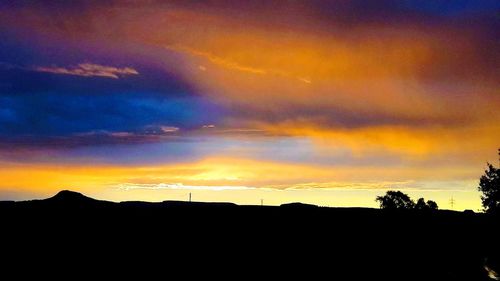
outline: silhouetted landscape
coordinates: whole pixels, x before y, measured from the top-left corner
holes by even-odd
[[[0,0],[0,280],[203,280],[435,280],[500,281],[500,0]]]
[[[385,210],[366,208],[330,208],[298,203],[285,204],[280,206],[253,206],[224,203],[165,201],[157,203],[133,201],[117,203],[93,199],[76,192],[62,191],[48,199],[16,202],[8,201],[0,202],[4,255],[11,257],[8,262],[46,261],[48,252],[57,259],[52,262],[72,263],[89,255],[93,258],[86,261],[91,269],[111,263],[122,264],[125,271],[140,268],[152,272],[179,270],[178,266],[188,265],[205,276],[231,276],[230,272],[236,272],[247,277],[307,275],[311,278],[323,276],[328,279],[349,280],[490,280],[486,268],[498,271],[499,246],[498,241],[498,217],[481,213],[440,210]]]

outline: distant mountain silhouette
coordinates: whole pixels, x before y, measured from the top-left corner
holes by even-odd
[[[62,190],[52,197],[45,199],[39,200],[25,201],[19,202],[26,204],[31,204],[29,203],[50,207],[63,207],[68,208],[77,207],[81,208],[88,207],[93,207],[98,206],[102,207],[109,206],[116,204],[116,203],[108,201],[98,200],[84,195],[78,192],[67,190]]]
[[[52,197],[46,199],[44,200],[55,202],[63,202],[84,203],[89,202],[93,203],[98,201],[98,200],[88,197],[78,192],[67,190],[62,190]]]

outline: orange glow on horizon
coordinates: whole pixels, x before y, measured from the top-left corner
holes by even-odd
[[[381,193],[389,189],[401,189],[411,192],[435,192],[440,189],[429,190],[412,188],[412,185],[420,180],[442,181],[453,180],[460,182],[458,191],[449,191],[457,193],[476,193],[472,190],[462,189],[478,176],[470,173],[467,167],[456,167],[436,173],[432,167],[399,167],[390,170],[376,167],[336,167],[279,163],[245,159],[223,158],[212,157],[193,163],[130,167],[105,165],[92,167],[75,165],[4,165],[0,170],[0,177],[13,188],[20,192],[43,195],[49,195],[63,189],[71,189],[99,196],[108,196],[113,193],[116,198],[128,198],[126,192],[140,198],[151,196],[156,191],[170,192],[177,195],[192,188],[212,199],[212,192],[218,192],[220,197],[238,201],[231,194],[260,194],[265,191],[270,202],[282,202],[286,196],[280,199],[283,194],[302,194],[304,201],[319,204],[336,199],[320,198],[320,194],[342,190],[357,190],[361,197],[355,200],[369,206],[375,206],[370,196],[376,193]],[[470,200],[469,204],[476,209],[479,200]],[[354,201],[347,201],[339,204],[349,206]],[[441,192],[449,192],[442,188]]]

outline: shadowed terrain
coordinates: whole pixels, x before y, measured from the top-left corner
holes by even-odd
[[[279,206],[241,206],[230,203],[218,203],[167,201],[157,203],[132,201],[118,203],[96,200],[75,192],[63,191],[48,199],[17,202],[1,202],[3,254],[9,257],[8,263],[46,263],[50,252],[50,262],[74,265],[83,261],[89,271],[102,267],[109,270],[110,263],[121,263],[120,272],[141,271],[156,275],[163,271],[176,271],[182,265],[206,277],[233,276],[234,272],[245,277],[262,278],[266,276],[310,276],[306,279],[322,276],[337,280],[488,280],[485,265],[494,270],[498,267],[498,218],[470,212],[438,211],[401,211],[395,212],[365,208],[328,208],[296,203]]]

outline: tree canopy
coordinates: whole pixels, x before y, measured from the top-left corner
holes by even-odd
[[[423,209],[427,209],[427,205],[424,198],[419,198],[417,201],[416,205],[415,203],[415,209],[418,209],[422,210]]]
[[[437,203],[431,200],[429,200],[426,202],[424,198],[419,198],[416,203],[414,208],[418,210],[434,210],[438,209],[438,207]]]
[[[400,209],[406,209],[427,210],[437,210],[438,206],[436,202],[429,200],[426,202],[424,198],[419,198],[416,204],[407,194],[400,191],[387,191],[384,196],[377,196],[376,201],[378,201],[380,205],[380,208],[385,209],[393,210]]]
[[[386,195],[382,196],[379,196],[375,199],[380,203],[380,207],[383,209],[413,209],[415,204],[408,195],[400,191],[387,191]]]
[[[427,203],[428,208],[432,210],[437,210],[438,208],[438,206],[436,202],[432,200],[428,200]]]
[[[478,189],[482,194],[481,198],[483,207],[485,212],[489,213],[498,212],[500,211],[500,167],[498,168],[494,167],[491,163],[487,163],[487,168],[482,176],[481,176]],[[500,148],[499,151],[498,149],[500,161]]]

